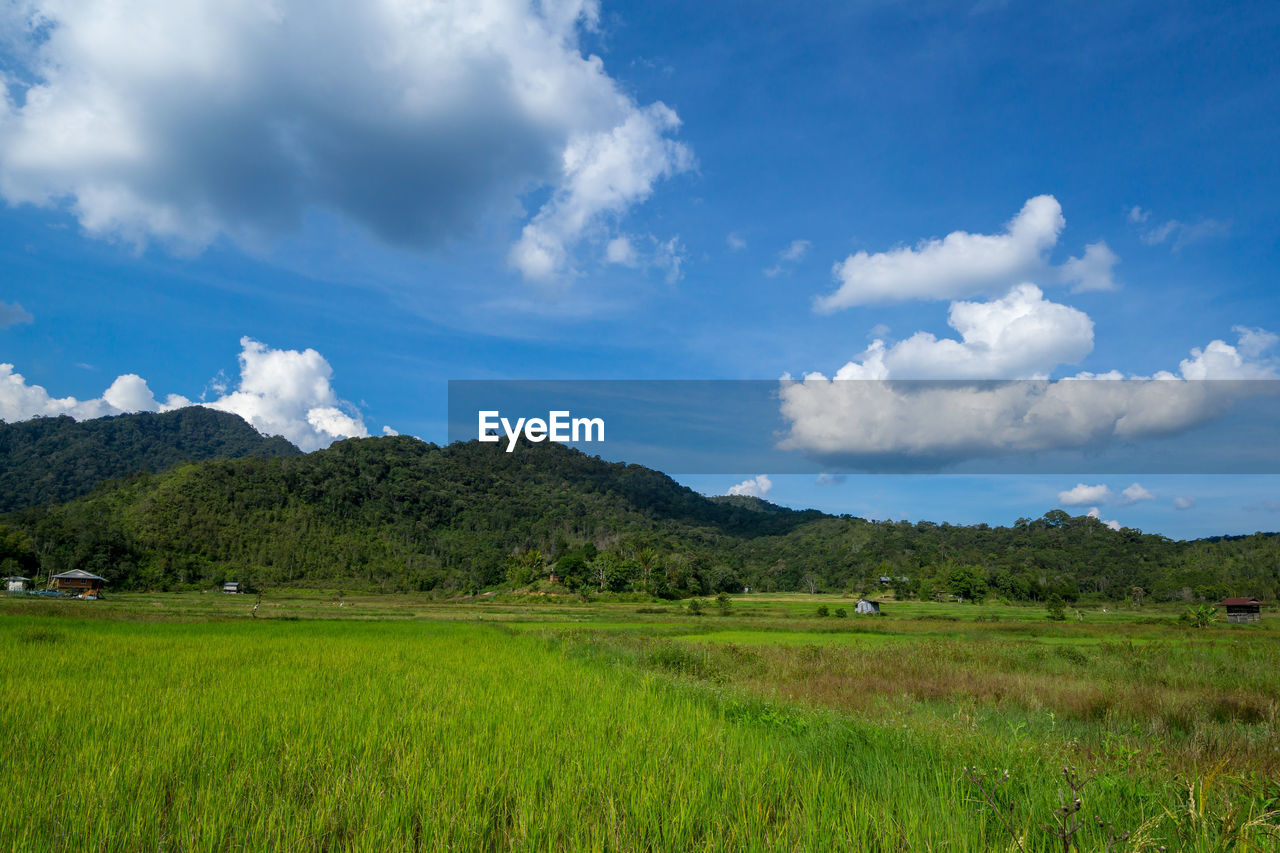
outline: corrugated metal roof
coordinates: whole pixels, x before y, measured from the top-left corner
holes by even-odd
[[[107,582],[106,579],[88,572],[81,570],[73,570],[52,576],[56,579],[76,579],[97,580]]]
[[[1246,597],[1229,597],[1218,603],[1218,606],[1244,606],[1249,605],[1270,606],[1265,602],[1260,601],[1254,598]]]

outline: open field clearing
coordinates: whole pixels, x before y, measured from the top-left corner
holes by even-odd
[[[882,618],[815,618],[816,605],[849,605],[836,596],[735,597],[729,614],[696,617],[672,603],[551,601],[509,598],[443,603],[410,596],[351,597],[301,592],[266,596],[255,619],[247,595],[122,595],[98,602],[0,599],[5,704],[0,712],[0,780],[23,804],[0,814],[0,840],[14,850],[1044,850],[1064,848],[1051,832],[1065,763],[1097,777],[1082,789],[1078,850],[1099,850],[1128,830],[1114,850],[1274,850],[1280,848],[1280,637],[1270,624],[1182,629],[1170,613],[1087,614],[1083,622],[1049,623],[1041,609],[897,604]],[[965,767],[1009,780],[974,784]]]

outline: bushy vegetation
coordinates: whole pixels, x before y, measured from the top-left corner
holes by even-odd
[[[78,422],[67,416],[40,418],[9,424],[0,423],[0,513],[53,501],[59,503],[88,493],[101,482],[142,472],[157,472],[186,461],[233,458],[252,455],[264,457],[297,455],[301,452],[282,437],[263,437],[239,416],[201,407],[191,407],[160,414],[144,413],[94,419]]]
[[[82,568],[108,578],[114,589],[183,589],[235,579],[257,587],[320,586],[465,594],[489,589],[539,587],[551,592],[633,592],[670,599],[742,590],[893,592],[899,599],[950,596],[974,603],[990,597],[1019,601],[1122,601],[1134,607],[1145,601],[1207,601],[1231,593],[1272,599],[1280,589],[1280,539],[1269,534],[1183,543],[1129,529],[1112,531],[1096,519],[1057,510],[1004,527],[870,521],[781,508],[753,498],[708,499],[645,467],[607,462],[555,444],[525,445],[512,454],[478,441],[439,447],[407,437],[347,440],[306,456],[207,461],[119,482],[64,505],[39,507],[10,515],[0,535],[1,557],[30,573]]]

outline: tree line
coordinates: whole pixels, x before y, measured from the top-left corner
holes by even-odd
[[[556,444],[525,445],[511,455],[475,441],[441,447],[407,437],[346,440],[312,454],[209,460],[116,480],[72,501],[26,508],[0,519],[0,561],[28,576],[80,568],[101,575],[116,589],[190,589],[235,580],[258,587],[304,586],[458,594],[537,585],[574,591],[635,592],[670,598],[743,591],[876,592],[890,587],[901,597],[1001,598],[1016,601],[1208,600],[1235,593],[1273,599],[1280,588],[1280,541],[1270,534],[1181,542],[1131,529],[1111,530],[1096,519],[1055,510],[1005,527],[879,521],[787,509],[752,498],[707,498],[646,467],[605,461]]]

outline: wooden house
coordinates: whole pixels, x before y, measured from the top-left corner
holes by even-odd
[[[866,615],[880,615],[880,605],[878,602],[862,598],[858,602],[855,608],[855,613]]]
[[[1254,598],[1248,597],[1229,597],[1218,603],[1218,606],[1225,607],[1227,612],[1227,622],[1232,623],[1260,622],[1261,607],[1269,605]]]
[[[99,592],[107,583],[106,579],[82,570],[73,570],[53,576],[54,588],[60,592],[85,597],[96,597]]]
[[[25,577],[13,576],[5,578],[6,586],[8,592],[24,592],[31,579]]]

